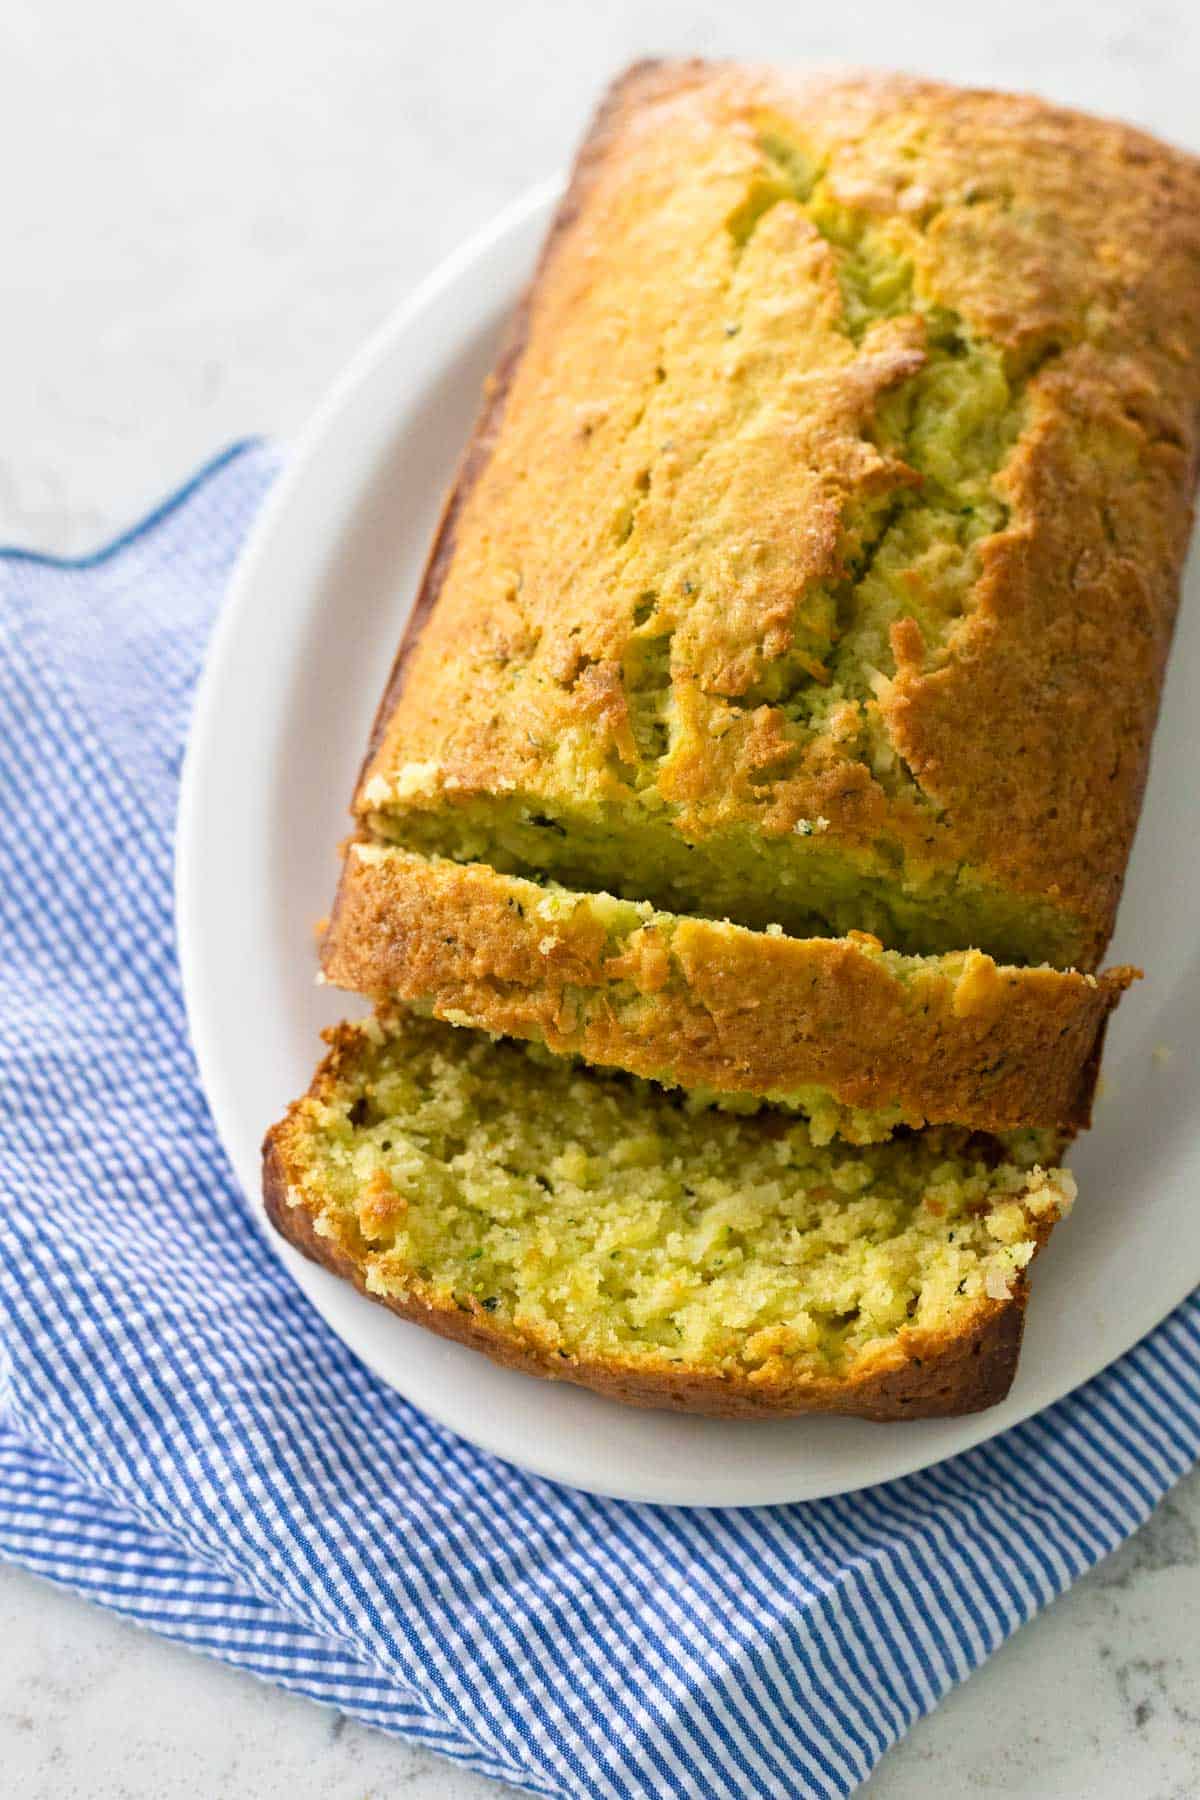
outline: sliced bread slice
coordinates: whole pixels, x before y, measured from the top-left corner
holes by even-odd
[[[699,1106],[682,1094],[402,1012],[338,1028],[309,1092],[266,1137],[263,1180],[269,1216],[288,1240],[399,1314],[525,1372],[574,1382],[630,1403],[726,1416],[834,1412],[881,1419],[957,1414],[986,1407],[1005,1396],[1018,1359],[1029,1264],[1075,1193],[1071,1175],[1055,1165],[1063,1141],[1038,1131],[993,1138],[951,1128],[901,1134],[875,1147],[821,1146],[801,1118],[768,1107],[750,1117]]]
[[[541,1043],[551,1049],[686,1089],[792,1105],[807,1114],[815,1141],[877,1142],[899,1125],[952,1123],[993,1131],[1035,1125],[1075,1130],[1086,1126],[1107,1015],[1137,971],[1120,967],[1098,977],[1043,968],[1000,967],[979,951],[914,958],[885,950],[868,934],[807,940],[669,913],[603,893],[577,893],[493,870],[364,843],[349,846],[337,904],[322,947],[325,977],[351,990],[412,1003],[452,1022]]]

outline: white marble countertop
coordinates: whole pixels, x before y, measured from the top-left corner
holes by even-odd
[[[0,15],[0,156],[5,172],[5,275],[0,315],[0,540],[67,552],[94,546],[234,436],[293,433],[349,354],[423,272],[534,180],[563,164],[604,76],[635,54],[663,50],[900,66],[984,84],[1022,87],[1130,118],[1199,149],[1200,11],[1185,0],[1011,0],[989,10],[950,0],[906,8],[890,0],[846,0],[823,8],[756,0],[721,9],[704,0],[536,0],[415,8],[400,0],[167,0],[153,8],[138,0],[8,0]],[[502,1791],[428,1756],[152,1638],[12,1569],[0,1573],[0,1788],[25,1800],[170,1800],[174,1795],[339,1800],[404,1790],[418,1800],[486,1800]],[[1200,1477],[1192,1476],[1129,1545],[1019,1636],[889,1757],[865,1790],[875,1800],[915,1800],[933,1787],[949,1796],[1180,1800],[1200,1793]]]

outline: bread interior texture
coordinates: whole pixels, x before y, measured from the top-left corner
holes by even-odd
[[[325,1075],[282,1128],[291,1203],[310,1210],[318,1233],[362,1270],[369,1293],[459,1308],[570,1358],[693,1365],[745,1373],[781,1362],[833,1374],[904,1330],[953,1334],[989,1304],[1009,1299],[1051,1223],[1069,1209],[1074,1191],[1070,1174],[1055,1166],[1062,1140],[1033,1130],[990,1137],[949,1128],[904,1133],[872,1147],[817,1142],[803,1119],[767,1106],[750,1115],[727,1112],[627,1076],[584,1070],[568,1059],[404,1013],[341,1029]]]

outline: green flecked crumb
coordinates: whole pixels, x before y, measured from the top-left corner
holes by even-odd
[[[902,1327],[949,1328],[978,1302],[1005,1297],[1032,1257],[1038,1224],[1068,1209],[1073,1190],[1069,1174],[1049,1166],[1057,1147],[1051,1134],[1026,1132],[991,1141],[945,1127],[862,1148],[816,1144],[803,1120],[772,1112],[751,1117],[691,1110],[646,1082],[593,1072],[407,1015],[373,1035],[359,1031],[334,1093],[302,1103],[301,1178],[307,1196],[319,1195],[320,1232],[358,1247],[369,1291],[386,1296],[412,1292],[509,1322],[569,1356],[681,1353],[687,1361],[732,1355],[748,1365],[779,1355],[835,1366]]]

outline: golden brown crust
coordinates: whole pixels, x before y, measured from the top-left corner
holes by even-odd
[[[622,582],[654,587],[671,650],[677,740],[655,777],[663,827],[693,842],[745,827],[784,844],[800,819],[828,819],[827,843],[886,873],[897,849],[911,872],[971,870],[971,880],[1059,908],[1080,966],[1094,967],[1109,936],[1140,803],[1190,521],[1200,397],[1200,166],[1137,131],[1027,99],[874,75],[806,82],[765,71],[689,64],[641,66],[616,86],[589,137],[448,509],[365,771],[389,780],[406,763],[437,768],[436,807],[503,792],[581,794],[580,771],[548,762],[577,733],[602,748],[587,799],[632,805],[629,769],[646,765],[631,713],[638,629],[610,598]],[[798,745],[785,713],[755,693],[771,661],[789,652],[797,600],[839,581],[862,545],[853,518],[913,484],[914,471],[873,445],[879,405],[926,357],[912,319],[884,318],[852,350],[837,319],[837,283],[830,248],[787,206],[776,206],[748,243],[783,269],[782,305],[807,295],[813,366],[797,384],[769,375],[771,409],[733,441],[705,433],[737,371],[706,341],[698,352],[688,322],[708,320],[713,283],[743,295],[729,209],[764,177],[755,131],[763,118],[780,121],[821,158],[827,192],[901,241],[922,292],[1003,353],[1021,409],[1020,435],[993,483],[1009,509],[1005,525],[983,540],[968,607],[937,644],[904,619],[892,629],[893,679],[872,703],[904,779],[886,783],[838,726]],[[730,341],[752,374],[770,366],[772,320],[745,317]],[[657,414],[652,394],[666,333],[684,368]],[[693,563],[709,584],[685,606]]]
[[[405,687],[407,670],[454,558],[458,523],[479,478],[486,467],[499,434],[512,381],[525,350],[534,296],[542,276],[585,203],[594,172],[607,150],[610,132],[623,109],[642,93],[651,91],[668,65],[654,58],[633,64],[611,84],[594,116],[588,136],[577,154],[570,187],[558,209],[540,253],[536,270],[517,306],[503,338],[497,360],[486,381],[482,403],[451,488],[446,498],[415,599],[374,720],[360,776],[360,785],[383,742]]]
[[[351,990],[431,1006],[436,1015],[505,1035],[542,1041],[551,1049],[683,1086],[763,1095],[819,1086],[845,1107],[868,1110],[898,1107],[905,1124],[950,1122],[995,1131],[1036,1124],[1077,1130],[1087,1123],[1105,1020],[1136,971],[1119,967],[1097,978],[1045,969],[1006,969],[981,954],[930,960],[902,981],[865,938],[796,940],[662,913],[630,930],[631,907],[615,940],[589,896],[557,900],[535,884],[479,866],[351,847],[322,953],[326,978]]]
[[[1018,1361],[1029,1285],[1022,1273],[1007,1301],[980,1300],[963,1329],[951,1335],[905,1330],[883,1352],[861,1357],[845,1376],[823,1376],[771,1365],[741,1380],[729,1374],[608,1360],[592,1361],[562,1353],[499,1324],[473,1299],[468,1306],[422,1296],[418,1286],[405,1296],[375,1294],[367,1288],[363,1266],[348,1247],[318,1233],[302,1198],[293,1204],[286,1149],[289,1116],[268,1134],[263,1147],[263,1197],[269,1219],[282,1236],[311,1260],[343,1278],[400,1317],[487,1355],[491,1360],[525,1374],[570,1382],[626,1404],[726,1418],[776,1418],[811,1413],[833,1413],[878,1421],[955,1416],[997,1405],[1009,1391]]]

